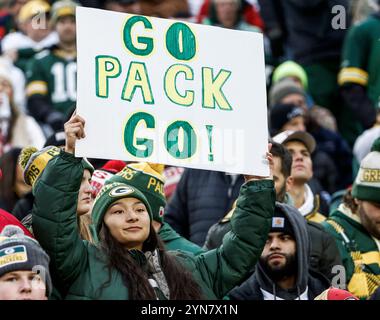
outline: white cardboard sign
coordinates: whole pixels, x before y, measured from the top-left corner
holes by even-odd
[[[268,139],[267,124],[266,90],[263,38],[261,33],[237,31],[179,21],[147,17],[79,7],[77,11],[77,44],[78,56],[77,111],[86,121],[86,138],[77,142],[76,156],[134,161],[144,161],[186,167],[265,176],[270,173],[265,157]]]

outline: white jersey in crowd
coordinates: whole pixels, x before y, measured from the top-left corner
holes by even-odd
[[[50,47],[58,43],[59,39],[56,31],[52,32],[39,42],[36,42],[21,32],[16,32],[10,33],[4,37],[1,44],[3,52],[14,50],[30,48],[37,50],[41,50],[41,49]]]
[[[26,104],[25,90],[25,86],[26,82],[24,74],[21,69],[17,68],[8,58],[4,57],[0,57],[0,76],[6,76],[12,82],[13,88],[14,93],[13,94],[14,101],[17,106],[21,111],[25,112]]]

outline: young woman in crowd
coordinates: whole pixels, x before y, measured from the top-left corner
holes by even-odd
[[[54,286],[68,299],[130,299],[135,300],[150,299],[221,299],[235,286],[242,282],[247,273],[257,261],[265,244],[274,210],[275,196],[272,174],[269,178],[246,176],[246,182],[241,189],[232,223],[232,231],[225,236],[222,247],[197,256],[180,251],[166,252],[152,226],[152,214],[150,205],[144,195],[137,189],[122,183],[112,183],[104,186],[96,198],[92,212],[93,229],[101,240],[97,246],[80,239],[76,218],[76,199],[83,173],[83,165],[80,159],[74,157],[75,140],[85,138],[84,121],[79,115],[75,115],[65,124],[66,140],[65,150],[51,160],[38,180],[34,189],[33,228],[35,236],[51,258],[51,270]],[[266,157],[271,164],[273,158],[269,153]]]

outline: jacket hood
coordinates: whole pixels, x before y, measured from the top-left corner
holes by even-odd
[[[297,274],[297,276],[295,288],[288,290],[283,290],[274,283],[265,272],[260,263],[256,264],[256,270],[255,275],[262,289],[271,293],[274,295],[286,300],[292,300],[297,298],[306,290],[309,276],[308,270],[310,250],[310,240],[305,219],[298,211],[296,208],[282,203],[276,202],[276,208],[281,210],[286,217],[293,228],[296,244]]]

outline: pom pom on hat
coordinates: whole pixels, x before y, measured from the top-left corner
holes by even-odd
[[[2,236],[5,237],[17,237],[19,238],[24,236],[24,232],[18,227],[14,227],[9,225],[9,226],[4,227],[3,231],[1,233]]]
[[[19,159],[19,163],[23,169],[25,169],[30,158],[34,153],[38,151],[38,149],[34,147],[27,147],[23,148],[20,154]]]
[[[22,150],[19,160],[20,165],[24,168],[24,179],[25,183],[33,187],[35,183],[51,159],[60,154],[60,148],[53,146],[49,146],[39,150],[33,147],[27,147]]]
[[[165,167],[165,165],[161,164],[149,163],[149,165],[153,170],[162,175],[164,171]]]

